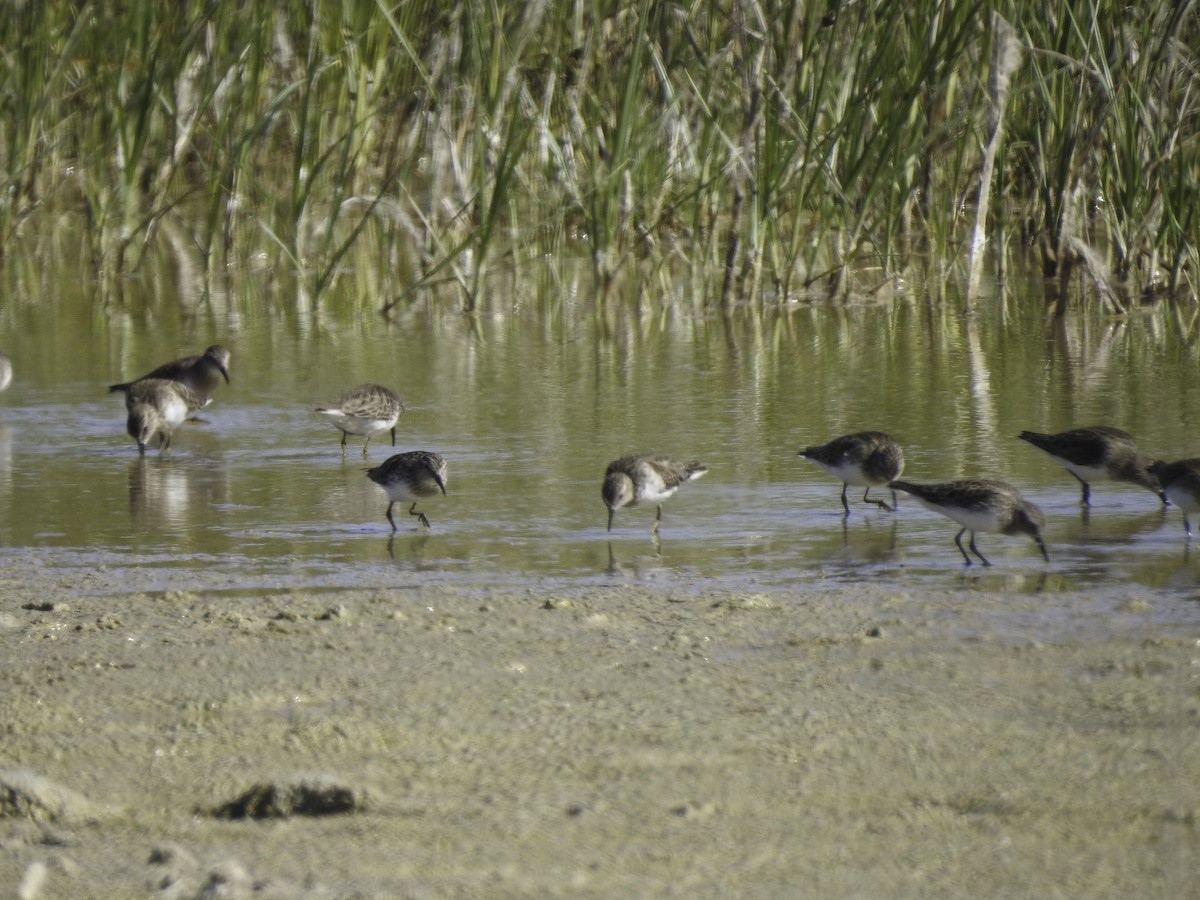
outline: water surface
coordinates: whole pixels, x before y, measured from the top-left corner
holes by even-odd
[[[0,347],[14,359],[17,378],[0,399],[0,562],[14,578],[24,569],[89,575],[90,591],[287,590],[452,584],[470,591],[529,587],[562,591],[645,580],[688,594],[713,588],[768,590],[863,582],[1000,591],[1087,590],[1111,603],[1134,593],[1154,597],[1151,615],[1192,617],[1200,592],[1200,550],[1186,544],[1180,514],[1134,486],[1099,484],[1084,515],[1075,479],[1015,435],[1105,422],[1132,431],[1148,453],[1168,458],[1198,455],[1197,347],[1188,325],[1168,309],[1115,320],[1084,311],[1058,324],[1045,317],[1035,281],[1011,285],[977,319],[963,321],[952,298],[934,301],[919,289],[863,303],[798,303],[717,316],[661,289],[600,299],[571,267],[499,284],[480,313],[466,316],[452,299],[414,300],[389,322],[375,313],[382,301],[351,277],[315,311],[252,271],[231,279],[228,293],[201,298],[163,270],[129,282],[122,305],[98,306],[78,278],[10,265],[0,308]],[[1049,566],[1027,538],[979,535],[993,568],[965,567],[953,541],[957,526],[902,497],[896,515],[857,502],[843,518],[837,483],[796,455],[802,446],[868,427],[890,432],[906,447],[906,478],[931,481],[973,475],[1008,478],[1045,510]],[[407,400],[395,449],[437,449],[449,461],[448,497],[421,504],[434,526],[421,531],[397,508],[401,531],[391,536],[384,495],[363,473],[394,451],[386,436],[374,438],[366,461],[354,439],[343,456],[337,432],[311,410],[348,387],[368,380],[390,385]],[[182,427],[169,454],[140,456],[124,429],[124,403],[105,387],[217,342],[230,346],[232,384],[220,387],[202,422]],[[659,540],[650,536],[654,508],[619,511],[610,536],[598,489],[608,460],[641,449],[705,461],[711,471],[667,502]]]

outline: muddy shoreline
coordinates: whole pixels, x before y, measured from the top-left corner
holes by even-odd
[[[446,589],[231,595],[180,592],[91,596],[82,577],[0,580],[1,778],[30,773],[80,798],[60,809],[10,799],[0,824],[0,884],[32,897],[372,897],[721,897],[1187,896],[1200,873],[1200,650],[1195,627],[1163,624],[1138,588],[1098,604],[1086,595],[895,590],[869,585],[780,593],[683,594],[638,585],[564,595],[543,590],[478,595]],[[225,819],[213,811],[256,785],[332,784],[352,793],[357,811]],[[1078,634],[1039,635],[1038,619],[1050,607],[1081,622]],[[1020,641],[995,621],[1027,616],[1031,633]]]

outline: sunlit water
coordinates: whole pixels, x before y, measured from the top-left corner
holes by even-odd
[[[334,298],[326,311],[310,315],[256,290],[207,302],[173,301],[160,283],[118,308],[97,309],[71,281],[34,292],[12,278],[0,303],[0,348],[13,358],[17,378],[0,399],[0,565],[8,580],[59,572],[90,592],[388,589],[450,584],[468,591],[556,590],[646,582],[687,596],[712,589],[763,591],[867,583],[1006,591],[1090,591],[1109,604],[1131,595],[1151,598],[1148,614],[1177,622],[1198,617],[1200,549],[1186,542],[1180,513],[1133,485],[1097,484],[1090,514],[1081,513],[1076,480],[1015,435],[1105,422],[1134,432],[1146,452],[1171,459],[1200,454],[1196,344],[1186,325],[1167,313],[1113,321],[1083,313],[1059,325],[1045,319],[1038,298],[997,302],[970,324],[953,303],[901,295],[873,304],[805,304],[736,313],[730,322],[696,310],[677,297],[642,295],[639,312],[621,296],[601,303],[579,284],[532,285],[490,298],[485,312],[468,318],[450,301],[415,302],[390,324],[372,313],[378,300]],[[1028,538],[981,534],[977,541],[994,566],[966,568],[953,540],[958,526],[902,497],[895,515],[855,501],[844,518],[837,483],[796,455],[800,447],[864,428],[890,431],[907,450],[906,478],[931,481],[973,475],[1010,479],[1047,513],[1048,566]],[[385,521],[386,498],[363,471],[394,452],[387,435],[374,438],[366,461],[354,437],[342,455],[338,433],[311,408],[366,380],[390,385],[406,398],[396,449],[436,449],[449,460],[448,496],[419,504],[433,524],[426,532],[397,505],[398,534]],[[124,402],[105,387],[218,341],[232,348],[231,385],[220,387],[203,419],[179,429],[171,453],[140,456],[124,429]],[[608,460],[641,449],[705,462],[711,471],[667,501],[658,540],[650,536],[654,507],[620,511],[609,535],[599,485]]]

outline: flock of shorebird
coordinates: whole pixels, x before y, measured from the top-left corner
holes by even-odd
[[[127,414],[126,428],[142,455],[153,441],[162,452],[170,448],[173,431],[211,401],[211,393],[223,382],[228,383],[229,350],[216,344],[199,355],[171,361],[132,381],[110,385],[109,391],[125,393]],[[413,451],[393,455],[381,464],[367,470],[367,476],[385,490],[390,501],[385,514],[394,531],[398,530],[392,512],[395,503],[413,500],[408,512],[427,528],[430,520],[415,508],[418,500],[446,493],[447,466],[440,454],[427,451]],[[405,409],[399,394],[378,384],[365,384],[346,391],[328,406],[314,408],[342,432],[341,446],[344,455],[348,435],[364,436],[363,455],[365,459],[372,436],[390,430],[393,447],[396,439],[396,422]]]
[[[890,435],[875,430],[844,435],[826,444],[804,448],[798,454],[843,483],[841,501],[846,517],[852,511],[846,493],[851,486],[865,488],[862,501],[893,512],[897,490],[907,493],[924,506],[947,517],[962,526],[954,539],[967,565],[974,563],[961,538],[969,534],[967,548],[986,566],[991,564],[975,545],[976,533],[1028,534],[1048,562],[1049,556],[1042,534],[1044,513],[1008,482],[978,478],[923,484],[899,479],[904,467],[903,450]],[[1150,460],[1140,454],[1132,437],[1119,429],[1097,425],[1051,435],[1025,431],[1018,437],[1043,451],[1069,471],[1082,484],[1081,505],[1090,506],[1090,483],[1109,479],[1137,484],[1155,493],[1164,504],[1173,503],[1183,511],[1185,532],[1191,535],[1188,513],[1200,510],[1200,459],[1188,459],[1172,463]],[[700,462],[684,464],[663,455],[626,456],[609,465],[602,493],[609,510],[609,529],[615,509],[646,502],[659,504],[654,531],[661,520],[661,503],[681,486],[707,470]],[[893,505],[870,496],[871,488],[890,488]]]
[[[1050,558],[1041,533],[1045,523],[1042,511],[1006,482],[989,479],[967,479],[925,484],[901,480],[905,456],[896,441],[883,432],[867,431],[841,436],[824,445],[807,447],[798,454],[843,483],[841,502],[846,516],[851,510],[846,491],[852,486],[865,488],[862,501],[893,512],[897,489],[962,526],[954,540],[968,566],[974,562],[961,540],[969,534],[967,547],[985,566],[991,564],[975,546],[976,532],[1030,535],[1046,560]],[[1191,536],[1189,513],[1200,511],[1200,457],[1173,462],[1151,461],[1140,453],[1131,435],[1114,427],[1094,426],[1053,434],[1022,432],[1018,437],[1043,451],[1069,471],[1081,483],[1081,506],[1090,506],[1090,483],[1107,480],[1135,483],[1155,493],[1163,504],[1173,503],[1182,511],[1186,535]],[[201,354],[169,362],[132,381],[111,385],[109,391],[125,393],[128,431],[142,455],[153,441],[161,452],[169,449],[175,428],[209,404],[212,392],[228,378],[229,350],[215,344]],[[658,507],[651,532],[658,534],[663,503],[683,485],[709,471],[701,462],[682,462],[662,454],[633,454],[612,461],[606,469],[601,492],[611,533],[615,511],[644,504]],[[429,519],[415,508],[418,501],[446,493],[447,465],[440,453],[419,450],[395,454],[365,473],[388,494],[386,517],[395,533],[398,529],[392,513],[395,504],[411,502],[408,512],[428,529]],[[397,421],[405,406],[397,392],[373,383],[349,389],[329,405],[314,409],[342,432],[342,453],[349,435],[364,437],[364,458],[372,436],[389,431],[395,446]],[[13,372],[10,360],[0,353],[0,392],[10,384]],[[871,488],[889,488],[893,504],[870,497]]]

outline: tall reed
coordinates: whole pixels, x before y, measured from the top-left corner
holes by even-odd
[[[159,5],[87,0],[79,5],[16,3],[0,23],[5,62],[0,74],[0,257],[64,210],[86,224],[93,268],[117,281],[138,268],[167,219],[194,243],[200,267],[210,277],[255,256],[300,274],[309,302],[320,303],[366,241],[395,289],[381,307],[451,283],[468,310],[484,299],[489,275],[550,253],[586,256],[600,291],[625,274],[690,268],[708,303],[786,301],[818,288],[829,295],[888,287],[913,267],[952,264],[968,241],[985,155],[992,12],[1012,23],[1023,52],[1009,95],[1007,140],[994,159],[994,203],[978,216],[982,236],[1002,255],[1023,249],[991,236],[1017,232],[1039,251],[1061,299],[1099,297],[1121,309],[1140,296],[1195,296],[1199,254],[1194,197],[1200,181],[1200,94],[1193,86],[1200,26],[1196,2],[1150,5],[1135,15],[1116,1],[942,0],[919,10],[904,2],[814,4],[793,0],[687,0],[616,5],[576,0],[320,4],[305,0],[244,4],[226,0]],[[1072,272],[1089,274],[1082,292]]]

